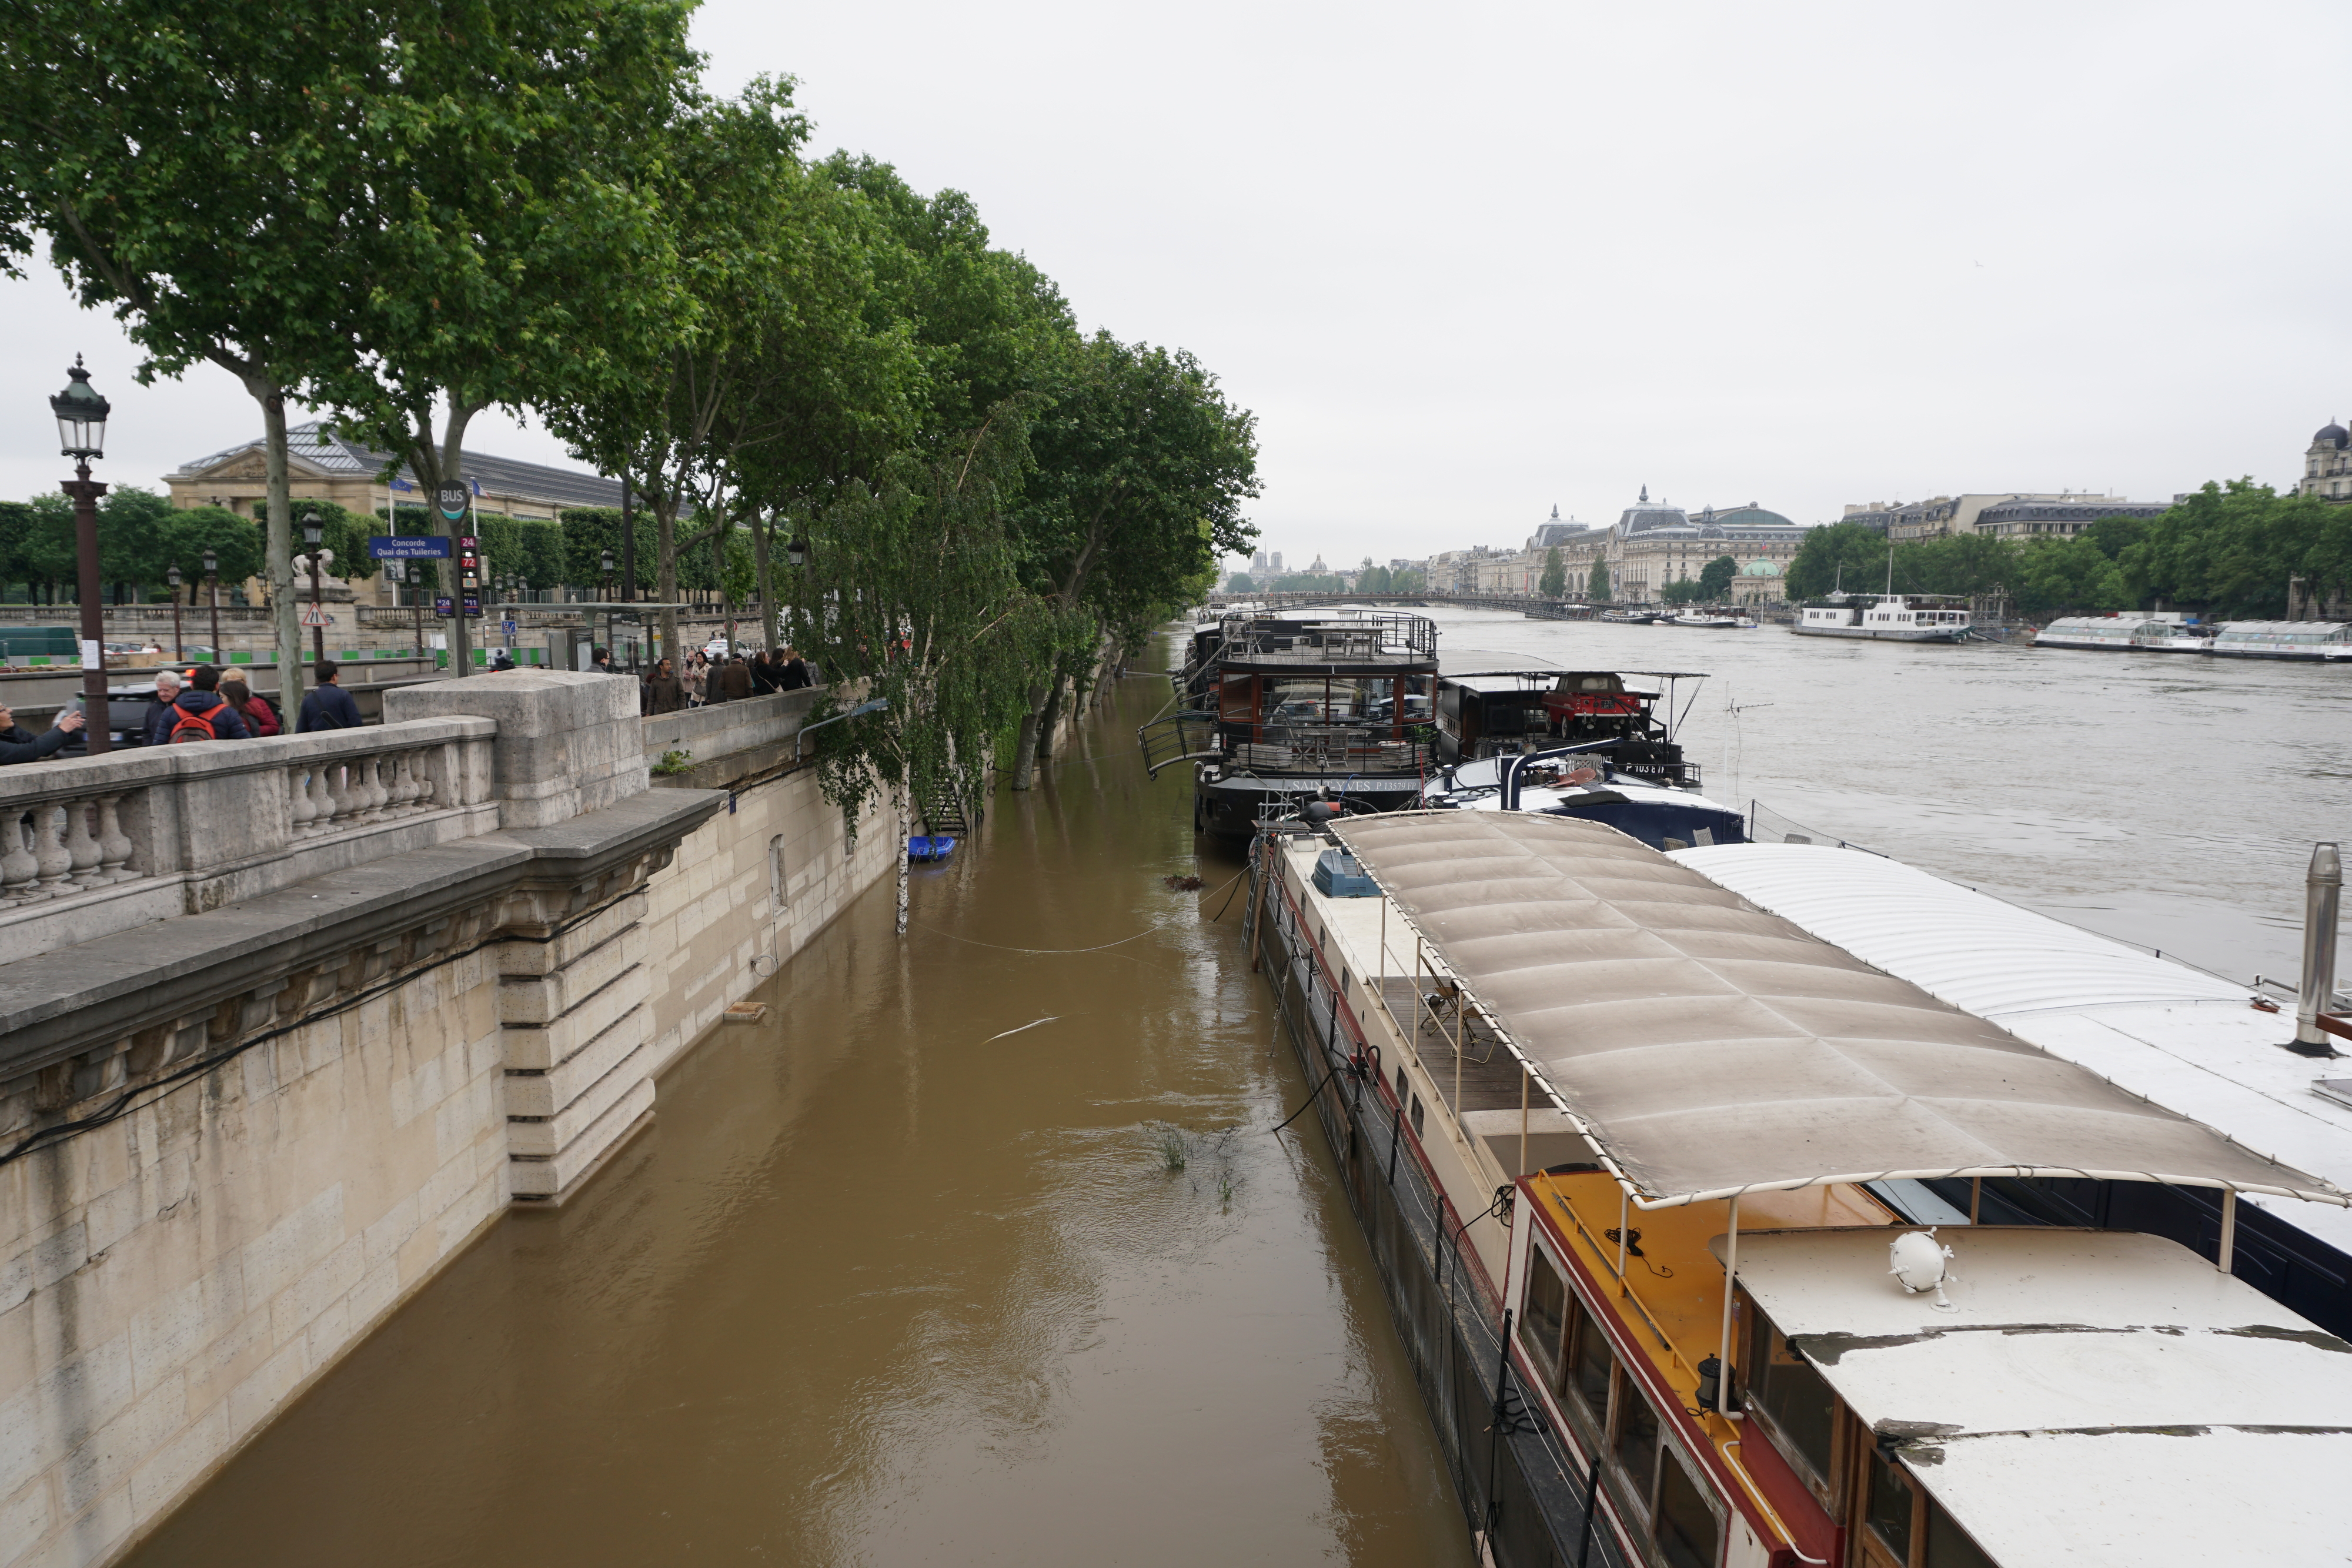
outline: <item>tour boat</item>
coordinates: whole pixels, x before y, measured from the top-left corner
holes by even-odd
[[[1696,611],[1685,611],[1666,618],[1667,623],[1679,626],[1706,629],[1753,629],[1759,624],[1753,618],[1740,614]]]
[[[2325,622],[2245,621],[2229,622],[2213,641],[2210,651],[2218,656],[2336,663],[2352,662],[2352,624]]]
[[[2215,628],[2179,612],[2134,612],[2056,619],[2033,635],[2031,645],[2040,647],[2201,653],[2212,652]]]
[[[1604,623],[1631,625],[1639,624],[1650,624],[1665,618],[1658,613],[1631,609],[1605,611],[1596,618]]]
[[[1797,634],[1916,643],[1955,643],[1969,640],[1971,614],[1966,597],[1890,593],[1876,595],[1835,594],[1802,607],[1791,629]]]
[[[2347,1193],[1975,1017],[1601,823],[1525,811],[1449,810],[1344,819],[1318,832],[1270,832],[1255,846],[1247,936],[1302,1061],[1346,1197],[1360,1216],[1480,1561],[1502,1567],[1821,1568],[2146,1568],[2146,1564],[2328,1563],[2352,1537],[2351,1354],[2338,1339],[2232,1273],[2241,1195],[2266,1207],[2352,1204]],[[1982,1223],[1975,1195],[1999,1181],[2091,1181],[2121,1193],[2169,1186],[2218,1196],[2218,1225],[2197,1249],[2132,1229]]]
[[[1326,795],[1346,810],[1383,810],[1412,803],[1437,763],[1432,723],[1437,633],[1428,617],[1399,613],[1307,610],[1234,612],[1194,632],[1183,667],[1173,678],[1185,708],[1143,726],[1139,732],[1149,776],[1182,762],[1194,768],[1194,829],[1238,843],[1250,839],[1264,814],[1290,815],[1310,800]]]

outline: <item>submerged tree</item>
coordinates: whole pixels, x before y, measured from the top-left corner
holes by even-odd
[[[812,724],[868,704],[886,705],[816,732],[820,787],[853,832],[882,806],[895,801],[901,841],[919,803],[951,802],[969,819],[983,799],[994,738],[1022,717],[1028,674],[1049,659],[1055,639],[1055,611],[1020,581],[1008,517],[1027,457],[1024,411],[1006,404],[977,432],[889,457],[873,482],[852,480],[831,504],[807,520],[808,559],[791,578],[797,646],[826,674],[828,694],[810,716]],[[907,895],[902,847],[898,909],[899,930],[906,929]]]

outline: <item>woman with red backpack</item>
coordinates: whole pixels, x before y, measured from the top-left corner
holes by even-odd
[[[215,739],[245,739],[252,737],[236,710],[218,695],[220,673],[209,664],[196,666],[191,674],[191,685],[180,693],[173,705],[177,712],[172,723],[167,739],[173,744]]]

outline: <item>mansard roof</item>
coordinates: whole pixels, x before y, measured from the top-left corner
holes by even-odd
[[[618,507],[622,489],[618,482],[584,470],[563,468],[461,449],[461,469],[477,496],[517,498],[565,507]],[[289,428],[289,467],[300,477],[377,478],[393,464],[392,455],[354,443],[324,423],[314,421]],[[261,457],[264,443],[257,438],[194,460],[169,477],[192,479],[218,475],[220,470]],[[390,486],[394,492],[414,492],[416,488],[410,466],[404,461],[394,469]]]

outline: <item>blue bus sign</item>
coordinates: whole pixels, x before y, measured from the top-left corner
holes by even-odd
[[[370,536],[369,553],[375,559],[447,559],[451,553],[450,540],[445,536]]]

